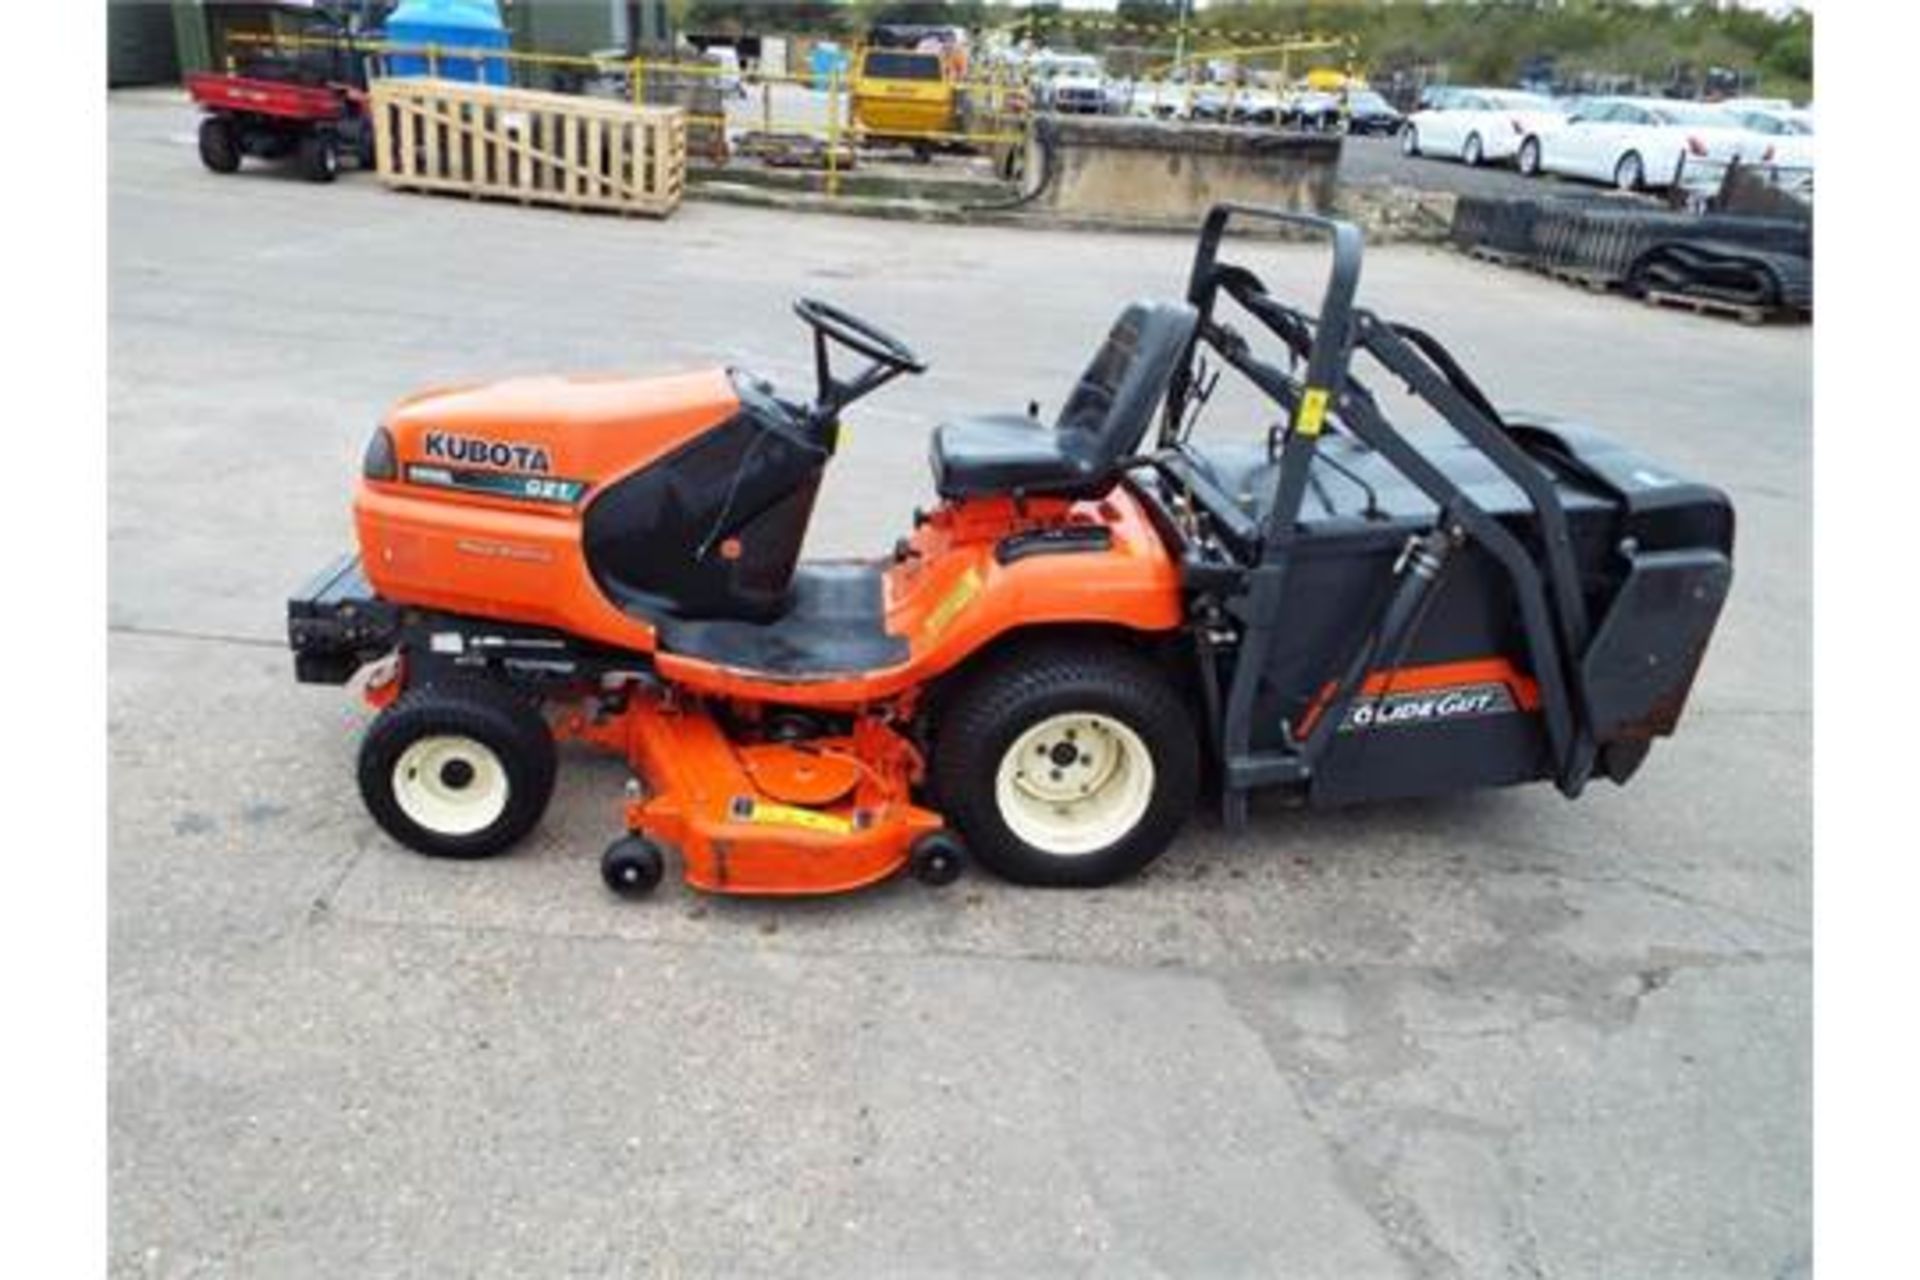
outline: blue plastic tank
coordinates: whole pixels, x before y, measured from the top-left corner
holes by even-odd
[[[832,77],[837,74],[844,83],[848,65],[847,52],[834,42],[822,41],[814,46],[811,53],[809,70],[813,89],[826,90]]]
[[[437,45],[442,49],[508,49],[510,36],[493,0],[402,0],[385,22],[386,42],[405,51],[392,53],[387,60],[389,74],[400,77],[436,75],[443,79],[500,85],[510,84],[509,68],[504,58],[440,55],[430,59],[425,46]]]

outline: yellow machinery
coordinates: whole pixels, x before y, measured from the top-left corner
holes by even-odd
[[[956,131],[956,85],[949,60],[943,53],[871,46],[858,51],[852,79],[852,109],[855,125],[866,135],[877,138],[924,139]]]

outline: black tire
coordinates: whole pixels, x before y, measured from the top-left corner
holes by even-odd
[[[612,843],[603,854],[601,861],[602,880],[610,890],[625,898],[636,899],[648,896],[661,882],[665,869],[665,856],[660,846],[645,836],[630,834]]]
[[[1516,167],[1522,176],[1534,177],[1541,173],[1541,145],[1537,137],[1530,137],[1523,140],[1516,158]]]
[[[1617,189],[1629,193],[1639,191],[1644,185],[1644,165],[1638,153],[1633,151],[1627,151],[1617,163],[1614,170],[1614,184]]]
[[[298,146],[297,161],[301,175],[310,182],[329,183],[338,175],[339,155],[336,141],[330,132],[317,130],[302,136]]]
[[[461,859],[486,858],[502,853],[524,837],[540,820],[552,795],[556,770],[556,753],[551,731],[533,703],[509,690],[474,679],[412,688],[379,714],[364,736],[359,755],[358,781],[364,803],[380,827],[401,844],[428,856]],[[451,804],[480,804],[483,792],[464,800],[460,795],[467,787],[504,785],[505,797],[495,817],[468,830],[463,818],[485,816],[486,808],[433,825],[424,816],[422,790],[430,797],[436,783],[411,769],[401,778],[403,760],[412,748],[431,739],[449,740],[456,745],[443,748],[438,787],[453,797]],[[419,752],[420,767],[433,768],[434,749],[430,744]],[[453,766],[465,762],[464,781]],[[400,787],[412,788],[403,799]]]
[[[923,836],[915,841],[910,851],[910,871],[918,881],[932,887],[943,887],[956,881],[964,872],[967,860],[967,851],[960,839],[950,832],[936,831]]]
[[[1463,145],[1462,152],[1462,160],[1468,167],[1479,167],[1484,159],[1484,145],[1478,133],[1470,133]]]
[[[980,863],[1005,879],[1032,885],[1088,887],[1116,882],[1139,871],[1167,848],[1194,806],[1198,794],[1200,759],[1196,732],[1183,698],[1150,660],[1125,647],[1047,642],[1020,647],[968,677],[943,700],[933,747],[932,774],[938,805]],[[1129,827],[1101,847],[1073,852],[1050,851],[1018,836],[1000,810],[998,778],[1004,759],[1024,734],[1057,716],[1084,715],[1116,720],[1133,733],[1151,761],[1150,789],[1144,810]]]
[[[198,151],[204,165],[210,171],[221,174],[232,174],[240,168],[242,158],[237,131],[230,120],[210,115],[201,121],[198,130]]]

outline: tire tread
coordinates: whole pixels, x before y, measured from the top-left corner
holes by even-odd
[[[1146,657],[1120,644],[1076,645],[1048,642],[1019,646],[968,677],[941,700],[942,714],[935,731],[931,773],[934,791],[949,820],[963,834],[975,858],[1003,878],[1032,885],[1089,887],[1111,883],[1140,871],[1170,844],[1197,801],[1200,751],[1191,716],[1181,695]],[[1154,753],[1155,793],[1141,822],[1127,836],[1105,850],[1065,858],[1034,849],[1010,831],[999,817],[993,787],[1002,754],[1014,737],[1037,718],[1075,708],[1122,714]]]

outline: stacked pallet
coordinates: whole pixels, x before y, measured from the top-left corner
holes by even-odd
[[[685,186],[686,130],[684,113],[676,108],[640,107],[609,100],[425,78],[376,79],[370,92],[377,172],[391,187],[664,217],[678,207]]]

